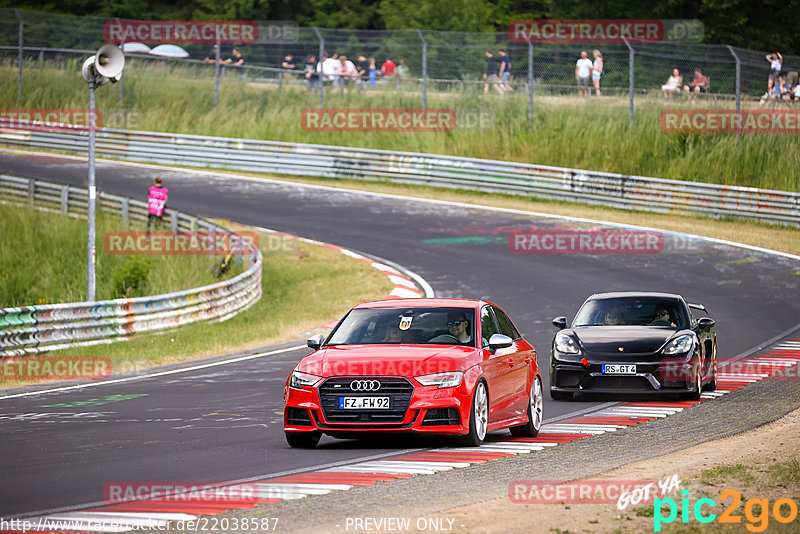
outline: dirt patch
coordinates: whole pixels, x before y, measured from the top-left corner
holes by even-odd
[[[594,487],[601,481],[665,481],[677,474],[681,488],[669,492],[663,497],[675,499],[677,515],[671,523],[662,525],[662,532],[798,532],[797,504],[800,498],[800,414],[799,408],[775,422],[753,431],[689,448],[683,451],[613,469],[585,481]],[[505,497],[473,505],[440,511],[436,516],[453,520],[452,531],[473,533],[550,532],[559,533],[608,532],[633,533],[654,531],[654,508],[652,503],[628,506],[620,511],[616,502],[603,504],[570,504],[562,501],[552,504],[518,504]],[[717,505],[704,504],[700,510],[705,517],[714,512],[716,519],[707,524],[700,524],[691,513],[700,498],[711,498]],[[685,523],[681,505],[682,490],[689,490],[690,513]],[[779,503],[778,512],[785,518],[795,518],[785,525],[775,518],[775,501],[788,498],[793,504]],[[410,520],[410,532],[428,532],[414,528],[418,524],[423,527],[430,515]],[[738,522],[721,524],[719,519],[727,507],[732,507],[731,519],[740,518]],[[735,494],[722,495],[725,490],[732,490],[741,496],[741,503],[735,508]],[[766,499],[767,506],[762,514],[761,505],[749,500]],[[662,516],[669,517],[669,505],[663,505]]]

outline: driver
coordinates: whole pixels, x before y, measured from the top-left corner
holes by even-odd
[[[649,324],[653,325],[666,326],[667,324],[672,327],[676,327],[675,323],[671,321],[670,313],[667,309],[663,308],[659,308],[656,312],[654,320]]]
[[[615,307],[606,312],[604,319],[605,325],[623,325],[624,323],[623,316],[621,310],[617,307]]]
[[[448,320],[447,325],[450,335],[454,336],[463,344],[471,343],[472,339],[469,327],[469,322],[466,318],[464,312],[460,310],[453,310],[448,313]]]

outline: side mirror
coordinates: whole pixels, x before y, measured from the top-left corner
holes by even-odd
[[[715,320],[709,317],[703,317],[699,319],[698,319],[697,323],[698,329],[702,329],[701,330],[713,327],[715,324]]]
[[[317,350],[319,349],[324,341],[324,335],[318,334],[307,339],[307,346],[312,349]]]
[[[514,341],[509,337],[503,334],[496,333],[491,336],[489,340],[489,346],[490,350],[494,351],[498,349],[511,347]]]
[[[557,317],[552,320],[552,324],[560,330],[565,329],[567,325],[567,321],[566,317],[562,316],[558,317]]]

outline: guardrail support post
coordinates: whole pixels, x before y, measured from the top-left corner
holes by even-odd
[[[737,128],[737,143],[739,142],[741,131],[740,133],[741,121],[741,60],[734,50],[731,45],[726,45],[728,49],[736,61],[735,76],[736,110],[738,119]]]
[[[177,212],[173,211],[170,215],[171,230],[173,233],[177,232],[178,228],[178,216]]]
[[[24,37],[23,28],[23,20],[17,8],[14,8],[14,11],[17,17],[19,22],[18,39],[18,99],[21,99],[22,93],[23,58],[23,35]]]
[[[28,203],[30,207],[33,207],[34,203],[35,191],[35,180],[31,179],[29,179],[28,184]]]
[[[61,205],[60,203],[62,217],[68,215],[69,185],[63,185],[61,189]]]
[[[423,45],[422,52],[422,108],[427,110],[427,52],[428,44],[423,35],[420,29],[417,30],[418,35],[421,40]]]
[[[129,227],[129,199],[126,197],[121,200],[121,211],[122,221],[123,227],[127,230]]]
[[[629,51],[629,92],[630,96],[629,109],[629,128],[633,128],[634,118],[634,50],[626,38],[622,38]]]

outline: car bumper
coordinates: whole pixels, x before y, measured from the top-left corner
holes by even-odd
[[[412,433],[462,435],[468,433],[468,428],[471,404],[471,398],[463,383],[457,387],[440,389],[435,386],[415,386],[404,412],[397,419],[390,422],[382,422],[370,420],[348,421],[336,420],[329,407],[324,410],[320,392],[317,387],[305,387],[301,389],[286,387],[284,407],[284,432],[304,432],[317,431],[338,436],[352,434],[391,432],[408,432]],[[360,414],[364,420],[371,414],[381,415],[379,411],[369,410],[354,410],[348,414]],[[346,396],[358,396],[353,393]],[[339,410],[337,415],[344,413]]]
[[[614,361],[591,361],[588,366],[578,363],[557,362],[551,366],[550,390],[558,392],[573,392],[614,393],[622,391],[626,392],[645,393],[686,392],[694,389],[694,370],[692,360],[676,364],[673,360],[666,369],[663,361],[624,362]],[[601,367],[605,364],[620,364],[618,363],[635,364],[637,373],[633,374],[604,374]]]

